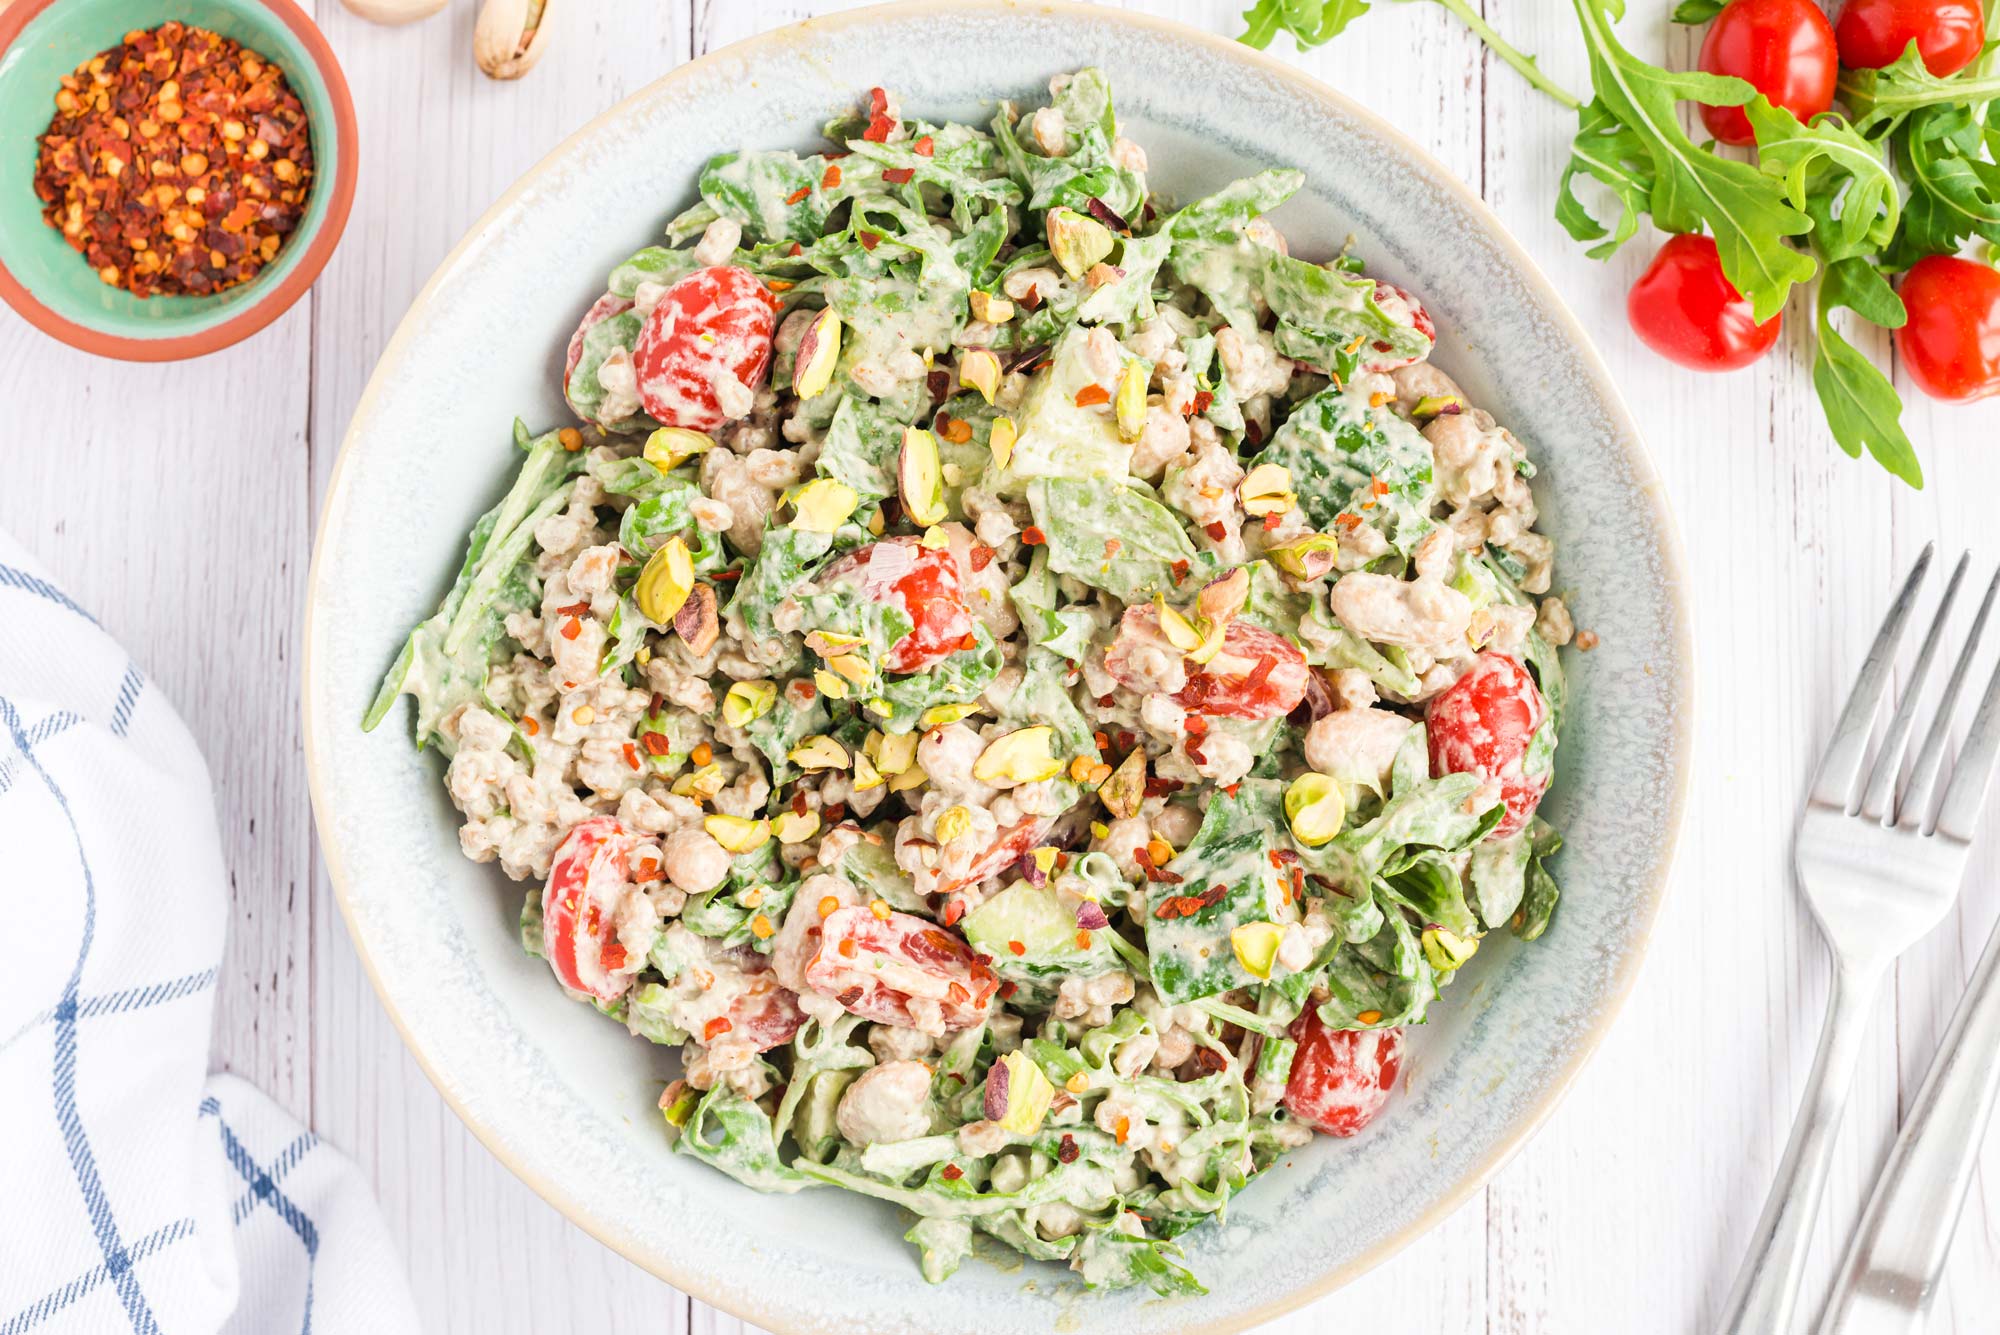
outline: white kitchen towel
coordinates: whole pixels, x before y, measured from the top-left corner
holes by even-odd
[[[131,657],[0,532],[0,1036],[0,1335],[30,1332],[230,1335],[413,1335],[419,1328],[406,1278],[366,1184],[350,1161],[312,1136],[247,1082],[207,1072],[213,999],[226,922],[227,887],[206,765],[180,718]]]

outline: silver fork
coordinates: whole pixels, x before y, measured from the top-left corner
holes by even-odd
[[[1898,801],[1897,785],[1918,699],[1970,558],[1962,557],[1951,576],[1871,769],[1866,765],[1868,744],[1897,649],[1935,552],[1926,546],[1883,622],[1823,755],[1796,831],[1794,853],[1795,873],[1833,954],[1835,968],[1826,1021],[1796,1123],[1719,1328],[1726,1335],[1787,1335],[1855,1061],[1889,964],[1941,920],[1956,898],[2000,743],[2000,671],[1996,670],[1958,762],[1947,775],[1943,758],[1953,709],[2000,585],[2000,575],[1989,587]],[[1944,792],[1934,819],[1931,812],[1941,784]]]

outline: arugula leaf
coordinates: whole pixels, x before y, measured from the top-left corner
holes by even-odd
[[[1922,471],[1911,442],[1900,423],[1901,402],[1888,378],[1837,332],[1830,318],[1834,310],[1844,307],[1883,327],[1901,327],[1906,317],[1900,298],[1867,259],[1855,256],[1829,265],[1819,293],[1816,325],[1818,337],[1812,371],[1814,385],[1835,440],[1850,457],[1859,457],[1863,447],[1888,471],[1918,490],[1922,488]]]
[[[1341,33],[1349,23],[1367,13],[1371,0],[1259,0],[1252,8],[1241,13],[1247,29],[1237,40],[1256,49],[1265,49],[1280,31],[1290,34],[1298,47],[1303,50],[1323,44]]]
[[[1050,569],[1111,593],[1127,604],[1149,601],[1156,594],[1176,595],[1183,584],[1198,589],[1215,569],[1214,557],[1194,547],[1180,518],[1146,492],[1142,484],[1098,478],[1042,478],[1029,485],[1028,498],[1036,523],[1046,536]]]
[[[1821,114],[1808,126],[1760,93],[1745,109],[1756,139],[1760,170],[1782,182],[1791,205],[1812,217],[1811,243],[1826,262],[1881,250],[1895,234],[1903,211],[1896,182],[1877,145],[1834,114]]]
[[[1926,108],[1973,105],[2000,97],[2000,74],[1986,67],[1983,60],[1958,75],[1941,77],[1929,71],[1913,39],[1901,57],[1889,66],[1878,69],[1843,70],[1838,87],[1839,98],[1854,115],[1856,128],[1870,134],[1901,123],[1905,118]]]
[[[2000,169],[1981,159],[1982,125],[1969,106],[1941,106],[1918,112],[1897,129],[1891,139],[1911,192],[1901,228],[1889,259],[1892,267],[1902,268],[1927,255],[1955,253],[1964,237],[1975,236],[2000,244]]]
[[[1782,182],[1749,164],[1723,159],[1696,146],[1681,128],[1676,115],[1676,102],[1692,99],[1712,105],[1742,105],[1756,93],[1744,80],[1695,72],[1673,72],[1637,59],[1618,42],[1611,29],[1611,15],[1622,11],[1622,0],[1573,0],[1591,61],[1595,99],[1580,117],[1579,150],[1571,166],[1593,176],[1601,157],[1594,139],[1603,136],[1606,115],[1632,132],[1633,139],[1618,141],[1627,152],[1642,149],[1653,174],[1647,205],[1656,225],[1668,232],[1694,232],[1706,227],[1715,237],[1725,275],[1752,304],[1755,319],[1766,321],[1781,310],[1793,284],[1810,280],[1817,267],[1812,257],[1785,244],[1785,238],[1808,233],[1813,221],[1787,200]],[[1630,205],[1630,187],[1638,167],[1627,163],[1606,182]],[[1565,203],[1559,202],[1558,217],[1570,227],[1577,207],[1567,192],[1571,173],[1565,176]]]

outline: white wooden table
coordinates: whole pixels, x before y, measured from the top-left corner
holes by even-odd
[[[308,556],[319,498],[353,404],[404,307],[452,243],[506,185],[587,118],[694,54],[841,4],[739,0],[569,0],[550,53],[522,83],[489,83],[471,64],[471,0],[411,29],[381,29],[316,0],[359,110],[364,168],[345,242],[309,298],[249,343],[190,364],[139,368],[64,349],[0,312],[0,399],[7,433],[0,523],[41,556],[150,669],[202,741],[216,782],[234,899],[213,1060],[258,1084],[363,1164],[399,1237],[428,1327],[439,1332],[738,1332],[741,1323],[690,1300],[601,1247],[514,1179],[461,1127],[407,1055],[358,966],[322,871],[309,816],[300,744],[298,647]],[[1823,950],[1789,879],[1788,832],[1805,775],[1894,579],[1929,537],[2000,560],[1992,498],[2000,488],[2000,409],[1934,408],[1905,387],[1931,485],[1919,495],[1836,453],[1821,424],[1797,336],[1755,368],[1721,379],[1674,372],[1635,343],[1621,301],[1654,242],[1646,235],[1607,266],[1588,261],[1550,217],[1571,121],[1432,6],[1384,4],[1328,49],[1294,60],[1397,122],[1483,194],[1564,290],[1621,378],[1672,494],[1690,551],[1700,659],[1697,784],[1671,895],[1638,988],[1603,1048],[1534,1143],[1443,1226],[1347,1290],[1268,1329],[1278,1331],[1686,1332],[1713,1322],[1782,1147],[1826,992]],[[1862,1061],[1809,1279],[1819,1289],[2000,904],[2000,846],[1989,838],[1957,912],[1906,958]],[[1989,1148],[1957,1242],[1934,1330],[1991,1331],[2000,1293],[2000,1148]],[[1483,0],[1485,15],[1575,90],[1588,85],[1568,6],[1548,0]],[[1668,0],[1637,0],[1622,30],[1632,49],[1691,65],[1697,41],[1667,23]],[[1244,0],[1154,0],[1139,5],[1227,35]]]

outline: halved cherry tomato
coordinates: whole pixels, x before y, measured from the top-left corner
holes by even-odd
[[[1546,704],[1530,673],[1516,658],[1489,651],[1478,656],[1472,669],[1429,702],[1425,718],[1432,777],[1460,772],[1498,781],[1507,812],[1490,836],[1498,839],[1521,831],[1533,815],[1549,785],[1551,774],[1527,775],[1522,768],[1531,740],[1546,716]]]
[[[934,1033],[967,1028],[983,1021],[1000,981],[961,937],[923,918],[894,911],[880,918],[869,907],[839,908],[823,921],[819,948],[807,965],[806,980],[813,989],[833,997],[849,1012],[874,1021],[917,1028]]]
[[[637,840],[613,817],[593,817],[573,826],[556,850],[543,894],[543,937],[546,957],[562,985],[568,990],[608,1001],[625,993],[640,961],[631,959],[616,934],[616,918],[630,887],[628,860]]]
[[[953,852],[947,849],[935,872],[934,892],[949,894],[966,886],[973,885],[1001,872],[1027,854],[1040,843],[1051,823],[1035,817],[1026,817],[996,832],[994,843],[962,866],[956,866]]]
[[[1292,1024],[1290,1033],[1298,1045],[1282,1103],[1293,1116],[1323,1134],[1349,1138],[1362,1130],[1387,1103],[1398,1077],[1403,1044],[1401,1028],[1361,1030],[1329,1030],[1314,1009],[1309,1009]]]
[[[900,537],[871,544],[831,564],[818,580],[822,587],[846,578],[864,579],[863,596],[872,601],[893,603],[910,618],[913,628],[884,653],[881,666],[889,672],[906,673],[921,671],[964,647],[973,634],[973,618],[963,600],[957,565],[949,550],[925,548],[913,537]]]
[[[1908,315],[1907,323],[1894,334],[1896,348],[1913,381],[1930,397],[1964,403],[2000,393],[2000,273],[1989,265],[1953,256],[1931,256],[1914,263],[1903,280],[1901,293]]]
[[[745,414],[770,365],[777,300],[749,271],[736,266],[714,266],[694,271],[669,287],[643,324],[634,350],[633,363],[641,402],[648,414],[665,425],[708,431]]]
[[[1405,289],[1377,281],[1373,296],[1376,303],[1393,316],[1406,313],[1409,318],[1405,321],[1431,341],[1435,343],[1435,325],[1418,298]],[[1386,373],[1423,359],[1417,355],[1392,358],[1380,358],[1364,362],[1363,369],[1372,373]],[[1391,350],[1391,344],[1378,340],[1373,345],[1374,351],[1387,353]]]
[[[1902,57],[1914,40],[1925,65],[1932,74],[1943,78],[1967,66],[1980,52],[1984,43],[1984,16],[1981,0],[1848,0],[1834,25],[1842,65],[1855,69],[1884,68]]]
[[[1707,73],[1743,78],[1776,105],[1788,109],[1804,123],[1830,109],[1838,77],[1839,54],[1833,29],[1814,0],[1732,0],[1710,26],[1700,51],[1699,68]],[[1742,107],[1702,105],[1701,116],[1708,131],[1722,142],[1743,145],[1754,143],[1754,133]]]
[[[1763,357],[1778,339],[1783,315],[1775,315],[1761,325],[1755,322],[1751,305],[1723,274],[1714,239],[1702,235],[1684,234],[1670,237],[1630,291],[1627,304],[1629,322],[1642,341],[1659,354],[1679,364],[1700,371],[1735,370]]]

